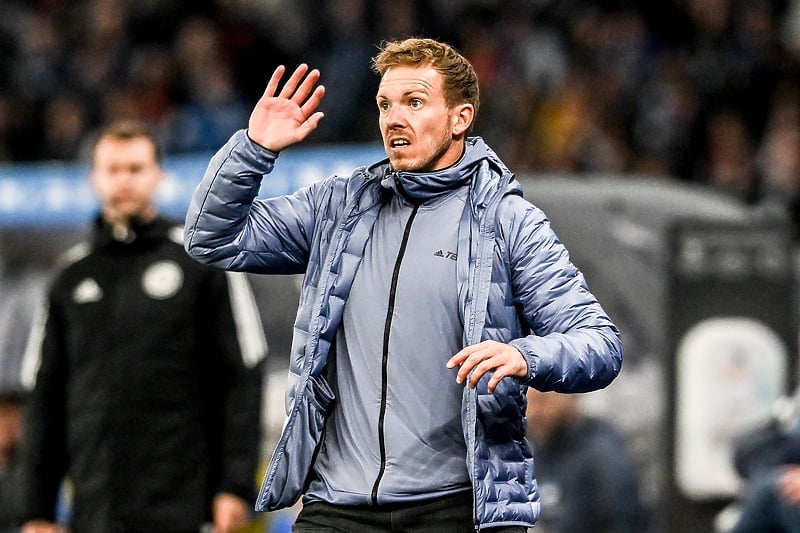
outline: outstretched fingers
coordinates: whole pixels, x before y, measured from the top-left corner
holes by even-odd
[[[293,93],[291,97],[292,101],[293,101],[302,107],[304,101],[309,97],[315,89],[315,87],[320,78],[320,73],[318,69],[313,69],[307,73],[307,74],[300,84]]]
[[[280,81],[284,74],[286,69],[285,65],[279,65],[274,71],[268,83],[263,96],[265,98],[271,98],[276,94]]]
[[[279,152],[289,146],[305,139],[318,125],[324,114],[318,109],[325,93],[325,87],[319,84],[320,72],[316,69],[310,70],[307,64],[300,64],[284,82],[286,67],[282,64],[274,70],[269,80],[263,96],[256,104],[251,114],[248,124],[248,135],[254,142],[275,152]]]
[[[279,97],[289,100],[293,100],[297,103],[295,99],[298,86],[302,86],[301,81],[309,70],[309,66],[303,62],[302,64],[298,65],[290,77],[285,83],[279,94]],[[320,77],[318,71],[316,71],[316,78]]]
[[[313,114],[321,102],[325,94],[325,87],[321,85],[316,87],[311,95],[301,106],[301,111],[305,117],[313,118]],[[317,113],[321,119],[322,118],[321,113]]]
[[[272,98],[277,94],[278,98],[289,100],[300,107],[304,117],[310,119],[324,97],[325,89],[323,85],[317,85],[321,75],[318,69],[309,70],[308,64],[300,64],[285,83],[278,93],[278,88],[286,69],[284,65],[277,66],[271,77],[264,93],[264,98]]]
[[[300,126],[301,136],[304,138],[308,136],[311,132],[315,130],[320,122],[325,115],[321,112],[316,112],[311,116]]]

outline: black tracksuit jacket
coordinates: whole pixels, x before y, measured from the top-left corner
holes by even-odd
[[[198,263],[187,256],[180,243],[180,230],[162,219],[136,227],[124,238],[114,238],[110,227],[98,219],[91,246],[58,273],[49,291],[47,312],[41,327],[40,364],[26,417],[23,449],[25,518],[52,518],[59,485],[66,476],[73,489],[72,531],[76,533],[150,531],[198,531],[202,523],[209,521],[213,495],[224,490],[252,500],[260,440],[261,356],[250,355],[250,365],[244,362],[227,273]]]

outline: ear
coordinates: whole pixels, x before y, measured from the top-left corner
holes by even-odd
[[[452,117],[452,132],[454,137],[462,136],[469,130],[474,118],[474,106],[469,103],[463,103],[454,107]]]

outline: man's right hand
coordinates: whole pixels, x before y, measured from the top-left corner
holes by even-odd
[[[321,111],[316,111],[325,93],[324,85],[317,85],[321,73],[315,69],[309,71],[308,65],[300,64],[278,93],[278,88],[286,67],[282,65],[277,67],[273,73],[263,95],[257,103],[249,119],[248,136],[256,143],[276,153],[291,145],[303,140],[315,129],[324,115]]]

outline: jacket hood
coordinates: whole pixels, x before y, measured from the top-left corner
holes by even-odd
[[[381,186],[392,191],[414,203],[421,203],[439,196],[453,189],[472,183],[477,188],[482,189],[487,186],[493,190],[502,185],[499,180],[504,176],[511,178],[506,182],[506,187],[515,185],[521,195],[521,188],[508,170],[498,157],[480,137],[470,137],[466,140],[464,152],[459,160],[451,166],[431,172],[416,172],[394,171],[386,158],[372,167],[381,177]],[[479,169],[493,167],[494,172],[479,172]],[[492,183],[485,183],[487,175]]]

